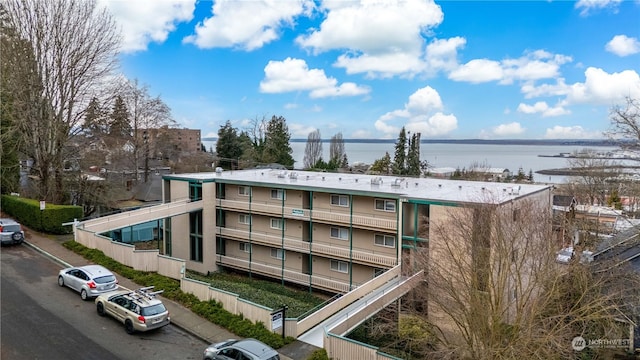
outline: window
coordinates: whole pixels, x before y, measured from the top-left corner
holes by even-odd
[[[348,263],[343,261],[334,260],[332,259],[330,263],[330,270],[344,273],[348,273]]]
[[[238,194],[242,196],[250,196],[251,193],[250,188],[251,187],[245,186],[239,186],[238,189]]]
[[[339,239],[344,240],[348,240],[349,234],[349,229],[346,228],[332,227],[330,229],[330,237]]]
[[[277,219],[274,218],[270,219],[270,227],[274,229],[278,229],[283,230],[285,229],[285,223],[284,219]]]
[[[203,262],[203,247],[202,224],[202,210],[190,213],[189,212],[190,228],[190,260],[199,262]]]
[[[251,245],[250,243],[242,242],[240,243],[239,244],[239,249],[244,252],[248,252],[247,253],[251,252]]]
[[[375,245],[389,247],[395,247],[395,236],[389,235],[379,234],[375,234],[374,241]]]
[[[271,248],[271,257],[282,260],[286,259],[285,258],[285,251],[286,250],[282,249]]]
[[[375,199],[375,209],[378,210],[391,212],[395,212],[396,209],[395,204],[395,200],[394,200]]]
[[[282,189],[271,189],[271,199],[275,199],[284,200],[286,199],[285,191]]]
[[[349,201],[348,196],[344,195],[331,195],[330,198],[331,205],[341,206],[344,207],[348,207],[349,205]]]
[[[239,223],[249,225],[251,224],[251,215],[245,214],[239,214]]]
[[[191,201],[195,201],[202,200],[202,184],[200,183],[193,182],[189,182],[189,186],[190,198]]]

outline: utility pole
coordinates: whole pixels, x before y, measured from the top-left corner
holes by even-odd
[[[144,163],[145,161],[144,172],[144,182],[146,183],[148,182],[149,164],[149,135],[147,130],[146,128],[143,132],[143,138],[145,149],[145,158]]]

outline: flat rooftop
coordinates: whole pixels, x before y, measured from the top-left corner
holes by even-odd
[[[236,183],[257,186],[270,186],[288,189],[299,189],[331,192],[368,194],[395,198],[414,199],[434,201],[464,203],[491,203],[498,204],[544,191],[550,189],[549,185],[467,181],[430,178],[419,178],[396,176],[387,176],[341,173],[317,172],[294,170],[262,169],[248,169],[217,172],[174,174],[163,176],[170,179],[199,180],[203,182],[213,181],[217,182]]]

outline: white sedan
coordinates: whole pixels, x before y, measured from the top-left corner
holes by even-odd
[[[80,293],[81,299],[86,300],[92,298],[104,293],[116,290],[118,287],[118,282],[114,274],[104,267],[99,265],[86,265],[88,266],[66,268],[59,271],[58,282],[59,286],[66,286]]]

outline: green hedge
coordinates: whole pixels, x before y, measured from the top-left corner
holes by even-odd
[[[153,272],[146,272],[135,270],[106,256],[102,251],[88,248],[74,241],[69,241],[62,243],[65,247],[79,254],[94,263],[102,265],[114,272],[133,281],[142,286],[154,286],[156,290],[164,290],[162,296],[177,302],[195,313],[243,338],[253,337],[276,349],[294,341],[292,337],[282,338],[281,334],[277,334],[268,330],[263,323],[253,323],[242,316],[233,314],[223,308],[220,303],[213,301],[200,301],[195,295],[183,292],[180,288],[180,284],[178,280],[166,277]]]
[[[65,205],[58,205],[47,203],[44,210],[40,210],[40,201],[11,195],[2,195],[0,206],[5,213],[11,216],[16,220],[27,227],[38,231],[53,234],[70,234],[73,230],[71,226],[64,226],[61,224],[72,222],[83,217],[83,208],[79,206]]]

